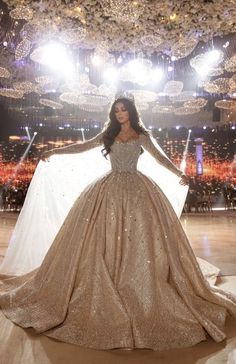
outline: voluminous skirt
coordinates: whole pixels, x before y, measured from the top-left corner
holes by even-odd
[[[139,172],[135,173],[120,173],[110,172],[87,187],[74,204],[40,267],[32,272],[19,277],[1,276],[0,297],[0,305],[5,315],[23,328],[32,327],[37,331],[53,338],[87,347],[99,349],[123,348],[150,348],[156,350],[190,346],[206,339],[207,332],[217,343],[225,338],[223,328],[227,313],[236,316],[236,297],[209,285],[204,277],[180,223],[166,197],[154,182]]]

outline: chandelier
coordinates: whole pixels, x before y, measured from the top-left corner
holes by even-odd
[[[39,103],[45,106],[50,107],[54,109],[62,109],[63,107],[63,105],[62,104],[49,99],[43,98],[42,97],[39,101]]]
[[[165,85],[164,89],[164,93],[168,96],[176,96],[180,94],[183,88],[183,82],[181,81],[176,81],[172,80],[174,81],[168,81]]]
[[[219,100],[215,102],[215,105],[217,108],[229,110],[234,109],[236,109],[236,101],[234,100]]]
[[[229,82],[229,78],[219,78],[213,81],[207,82],[203,84],[203,89],[208,92],[211,93],[228,93],[229,89],[230,89]]]

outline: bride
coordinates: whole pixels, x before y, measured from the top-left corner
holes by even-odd
[[[206,339],[207,333],[218,343],[226,338],[223,329],[227,313],[236,317],[236,296],[209,285],[202,272],[172,205],[159,187],[154,181],[137,170],[137,162],[144,149],[152,155],[157,161],[178,177],[180,184],[187,185],[187,177],[157,148],[149,134],[140,121],[134,102],[124,97],[116,100],[110,110],[110,119],[103,131],[91,140],[52,150],[43,154],[44,161],[54,154],[80,153],[103,144],[103,154],[110,157],[111,170],[87,186],[75,201],[40,266],[26,274],[15,277],[0,275],[0,306],[4,314],[12,321],[24,328],[33,327],[37,332],[62,341],[97,349],[128,348],[148,348],[156,350],[190,346]]]

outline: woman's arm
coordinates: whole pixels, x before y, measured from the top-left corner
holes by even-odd
[[[83,142],[79,142],[66,146],[58,148],[52,149],[43,153],[42,155],[42,159],[44,160],[55,154],[69,154],[80,153],[96,147],[102,144],[103,142],[103,133],[99,133],[98,135],[91,139]]]
[[[140,137],[142,146],[161,164],[179,177],[181,177],[185,176],[183,172],[174,165],[169,158],[162,154],[158,149],[153,142],[151,137],[143,134]]]

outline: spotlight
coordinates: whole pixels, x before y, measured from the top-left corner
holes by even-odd
[[[171,21],[177,20],[176,19],[176,14],[175,13],[169,16],[169,17]]]
[[[180,126],[178,124],[176,127],[176,130],[179,130],[180,128]]]
[[[234,124],[231,128],[231,129],[235,130],[236,128]]]
[[[155,68],[151,71],[150,76],[150,77],[153,82],[157,82],[160,81],[163,77],[163,73],[162,69],[159,68]]]
[[[168,66],[168,72],[172,72],[174,68],[172,66]]]
[[[140,60],[134,59],[136,60],[130,60],[132,61],[128,62],[127,67],[128,73],[130,74],[131,78],[136,80],[136,82],[143,85],[147,83],[148,81],[149,72],[148,71],[145,67]]]
[[[109,67],[104,71],[103,76],[104,80],[108,83],[115,83],[117,81],[118,77],[118,72],[116,68],[112,67]]]
[[[208,74],[210,70],[208,66],[207,68],[207,64],[205,67],[202,67],[197,69],[197,73],[201,76],[200,77],[204,78]]]
[[[96,55],[95,54],[92,58],[92,62],[94,66],[98,66],[101,65],[102,61],[102,58],[100,56]]]
[[[37,132],[34,132],[35,137],[37,134]]]
[[[185,171],[187,164],[185,159],[183,159],[180,164],[180,169],[181,171]]]
[[[159,128],[158,130],[159,132],[162,131],[162,128]]]
[[[29,142],[31,140],[31,136],[30,135],[28,126],[25,126],[25,128]]]
[[[203,129],[206,130],[207,128],[207,126],[203,126]]]
[[[206,59],[209,65],[210,63],[211,65],[217,63],[219,61],[221,54],[221,52],[219,50],[215,49],[211,50],[210,52],[206,53],[206,57],[207,57]]]
[[[213,68],[217,66],[221,60],[222,56],[223,58],[223,53],[220,51],[216,49],[214,49],[210,51],[205,53],[205,54],[203,57],[201,64],[196,70],[201,77],[205,77],[211,70]]]
[[[3,44],[4,47],[7,47],[8,43],[7,41],[4,41]]]
[[[223,48],[227,48],[229,45],[229,41],[227,41],[223,46]]]
[[[67,49],[62,45],[58,43],[52,42],[44,46],[44,55],[43,64],[45,64],[49,66],[54,70],[62,72],[64,75],[69,77],[73,75],[74,71],[74,68],[72,63],[69,58],[67,53]]]
[[[117,64],[118,62],[119,64],[123,62],[121,61],[123,61],[121,56],[119,56],[117,60]]]
[[[176,56],[172,55],[174,56],[171,56],[171,61],[173,61],[173,62],[176,60]]]

